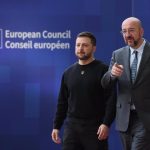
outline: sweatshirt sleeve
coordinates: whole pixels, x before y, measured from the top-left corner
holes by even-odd
[[[108,126],[110,126],[114,119],[116,114],[116,92],[115,87],[110,89],[106,89],[104,90],[105,92],[106,103],[105,116],[103,122],[105,124]]]
[[[113,121],[115,117],[116,113],[116,98],[117,98],[115,83],[114,85],[109,87],[110,88],[104,88],[104,98],[106,102],[105,105],[106,105],[105,108],[105,115],[103,121],[103,123],[107,125],[109,127]],[[105,68],[104,75],[107,70],[107,68]]]
[[[57,108],[54,120],[53,127],[55,129],[59,129],[61,128],[66,117],[68,106],[68,92],[64,79],[64,74],[62,77],[60,89],[58,99]]]

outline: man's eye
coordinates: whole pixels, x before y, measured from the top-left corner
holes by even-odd
[[[122,30],[121,32],[122,34],[133,33],[135,32],[135,29],[130,29],[128,30]]]

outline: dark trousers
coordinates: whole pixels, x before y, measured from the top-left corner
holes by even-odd
[[[66,123],[64,128],[63,141],[63,150],[108,150],[108,147],[107,140],[103,140],[103,141],[98,140],[98,138],[97,131],[100,124],[95,122],[96,121],[87,121],[75,119],[68,119]]]
[[[143,124],[140,120],[137,113],[135,112],[137,111],[131,111],[130,116],[130,120],[128,130],[125,132],[120,132],[121,139],[123,144],[123,149],[126,150],[150,150],[150,131],[147,131],[143,125]]]

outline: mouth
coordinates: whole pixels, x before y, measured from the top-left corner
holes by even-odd
[[[127,36],[129,37],[126,37],[127,40],[134,40],[132,36]]]
[[[134,38],[130,37],[127,37],[127,40],[132,40]]]
[[[81,52],[79,52],[78,55],[85,55],[85,53]]]
[[[133,42],[135,40],[131,37],[130,37],[125,40],[128,42]]]

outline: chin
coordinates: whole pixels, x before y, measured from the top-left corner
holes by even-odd
[[[126,44],[130,46],[134,46],[134,42],[131,42],[127,41]]]
[[[78,59],[83,60],[88,60],[89,58],[89,57],[85,55],[81,57],[78,56]]]
[[[79,60],[87,60],[87,58],[79,58]]]

